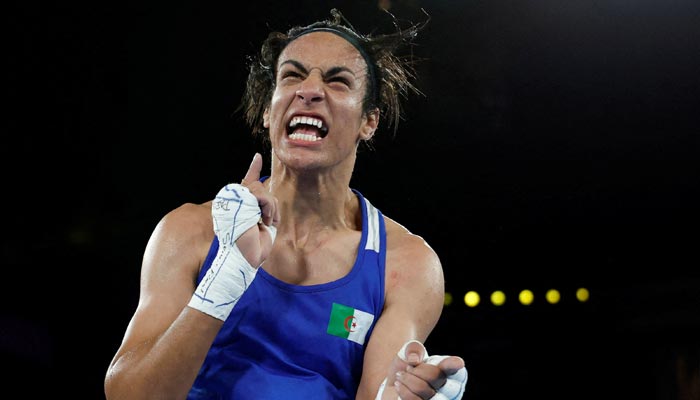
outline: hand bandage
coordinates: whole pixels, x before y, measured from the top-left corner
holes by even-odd
[[[205,313],[221,320],[225,320],[233,308],[255,277],[257,269],[250,265],[240,251],[236,244],[236,240],[246,231],[257,224],[260,220],[261,212],[257,199],[247,188],[239,184],[228,184],[221,189],[214,200],[212,206],[213,225],[219,246],[215,259],[195,291],[188,305]],[[275,227],[267,227],[274,241],[276,231]]]
[[[455,373],[448,376],[445,383],[436,393],[430,400],[457,400],[462,398],[467,383],[468,375],[466,367],[463,367]],[[428,353],[423,344],[415,340],[410,340],[404,344],[397,354],[401,360],[408,362],[405,352],[410,342],[418,342],[424,349],[424,357],[422,362],[437,366],[443,360],[449,357],[441,355],[435,356],[428,356]],[[375,400],[380,400],[383,394],[387,380],[385,379],[380,386],[380,388]]]

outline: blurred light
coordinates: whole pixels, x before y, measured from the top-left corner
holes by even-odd
[[[524,306],[529,306],[533,304],[535,300],[535,293],[530,289],[521,289],[517,294],[519,303]],[[481,302],[481,298],[478,291],[472,290],[466,292],[463,298],[464,304],[471,308],[478,306]],[[545,292],[544,297],[547,303],[552,304],[557,304],[561,302],[561,292],[557,289],[552,288]],[[490,296],[491,303],[495,306],[501,306],[505,304],[506,300],[506,295],[504,291],[500,290],[494,290]],[[588,289],[584,287],[576,288],[575,296],[578,301],[582,303],[586,302],[590,300],[590,293]],[[454,302],[454,298],[453,294],[445,291],[444,306],[449,306]]]
[[[534,298],[533,292],[531,290],[525,289],[519,293],[519,300],[521,304],[525,305],[529,305],[533,302]]]
[[[545,296],[547,301],[551,304],[555,304],[558,303],[561,297],[559,291],[555,289],[551,289],[547,291]]]
[[[506,299],[505,293],[499,290],[495,291],[491,294],[491,303],[497,306],[500,306],[504,304]]]
[[[580,302],[584,302],[588,301],[590,294],[587,288],[578,288],[576,292],[576,297]]]
[[[449,306],[452,302],[453,301],[453,297],[451,293],[449,292],[445,292],[444,300],[444,304],[445,306]]]
[[[464,300],[465,304],[469,307],[476,307],[480,302],[480,297],[478,293],[474,291],[469,291],[464,295]]]

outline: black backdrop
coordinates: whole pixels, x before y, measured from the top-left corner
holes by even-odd
[[[352,185],[388,215],[426,239],[442,257],[448,291],[455,296],[427,344],[432,354],[459,354],[466,360],[470,375],[466,399],[538,398],[609,398],[666,399],[676,396],[676,362],[687,360],[698,369],[700,281],[697,270],[700,65],[699,37],[700,7],[690,0],[650,1],[413,1],[388,1],[399,20],[422,21],[422,6],[433,18],[412,49],[418,58],[418,85],[425,95],[409,97],[397,136],[380,130],[373,149],[362,148]],[[5,142],[2,147],[4,229],[2,242],[4,297],[0,314],[2,360],[9,368],[8,382],[28,395],[102,398],[102,379],[136,304],[141,255],[153,227],[164,213],[184,202],[206,202],[224,183],[240,180],[254,151],[264,151],[235,111],[244,84],[245,56],[255,51],[269,29],[282,29],[327,17],[334,5],[362,32],[392,28],[374,1],[257,1],[252,3],[108,6],[28,3],[8,7]],[[473,288],[486,300],[491,290],[503,289],[509,298],[504,306],[464,307],[460,297]],[[543,291],[551,286],[563,290],[562,303],[553,307],[542,300]],[[534,289],[536,300],[529,308],[516,304],[517,290]],[[579,285],[591,289],[591,301],[580,305],[570,297]]]

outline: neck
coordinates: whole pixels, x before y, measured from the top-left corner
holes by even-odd
[[[273,154],[271,175],[265,182],[266,187],[274,194],[278,201],[282,220],[278,228],[278,234],[284,234],[299,237],[314,232],[341,229],[354,226],[358,204],[356,196],[350,189],[349,185],[352,169],[340,165],[327,169],[300,170],[289,168],[276,159]]]

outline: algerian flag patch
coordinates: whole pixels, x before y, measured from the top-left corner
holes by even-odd
[[[336,336],[355,342],[361,345],[364,345],[365,337],[374,319],[374,315],[351,307],[336,303],[333,303],[328,325],[327,333]]]

